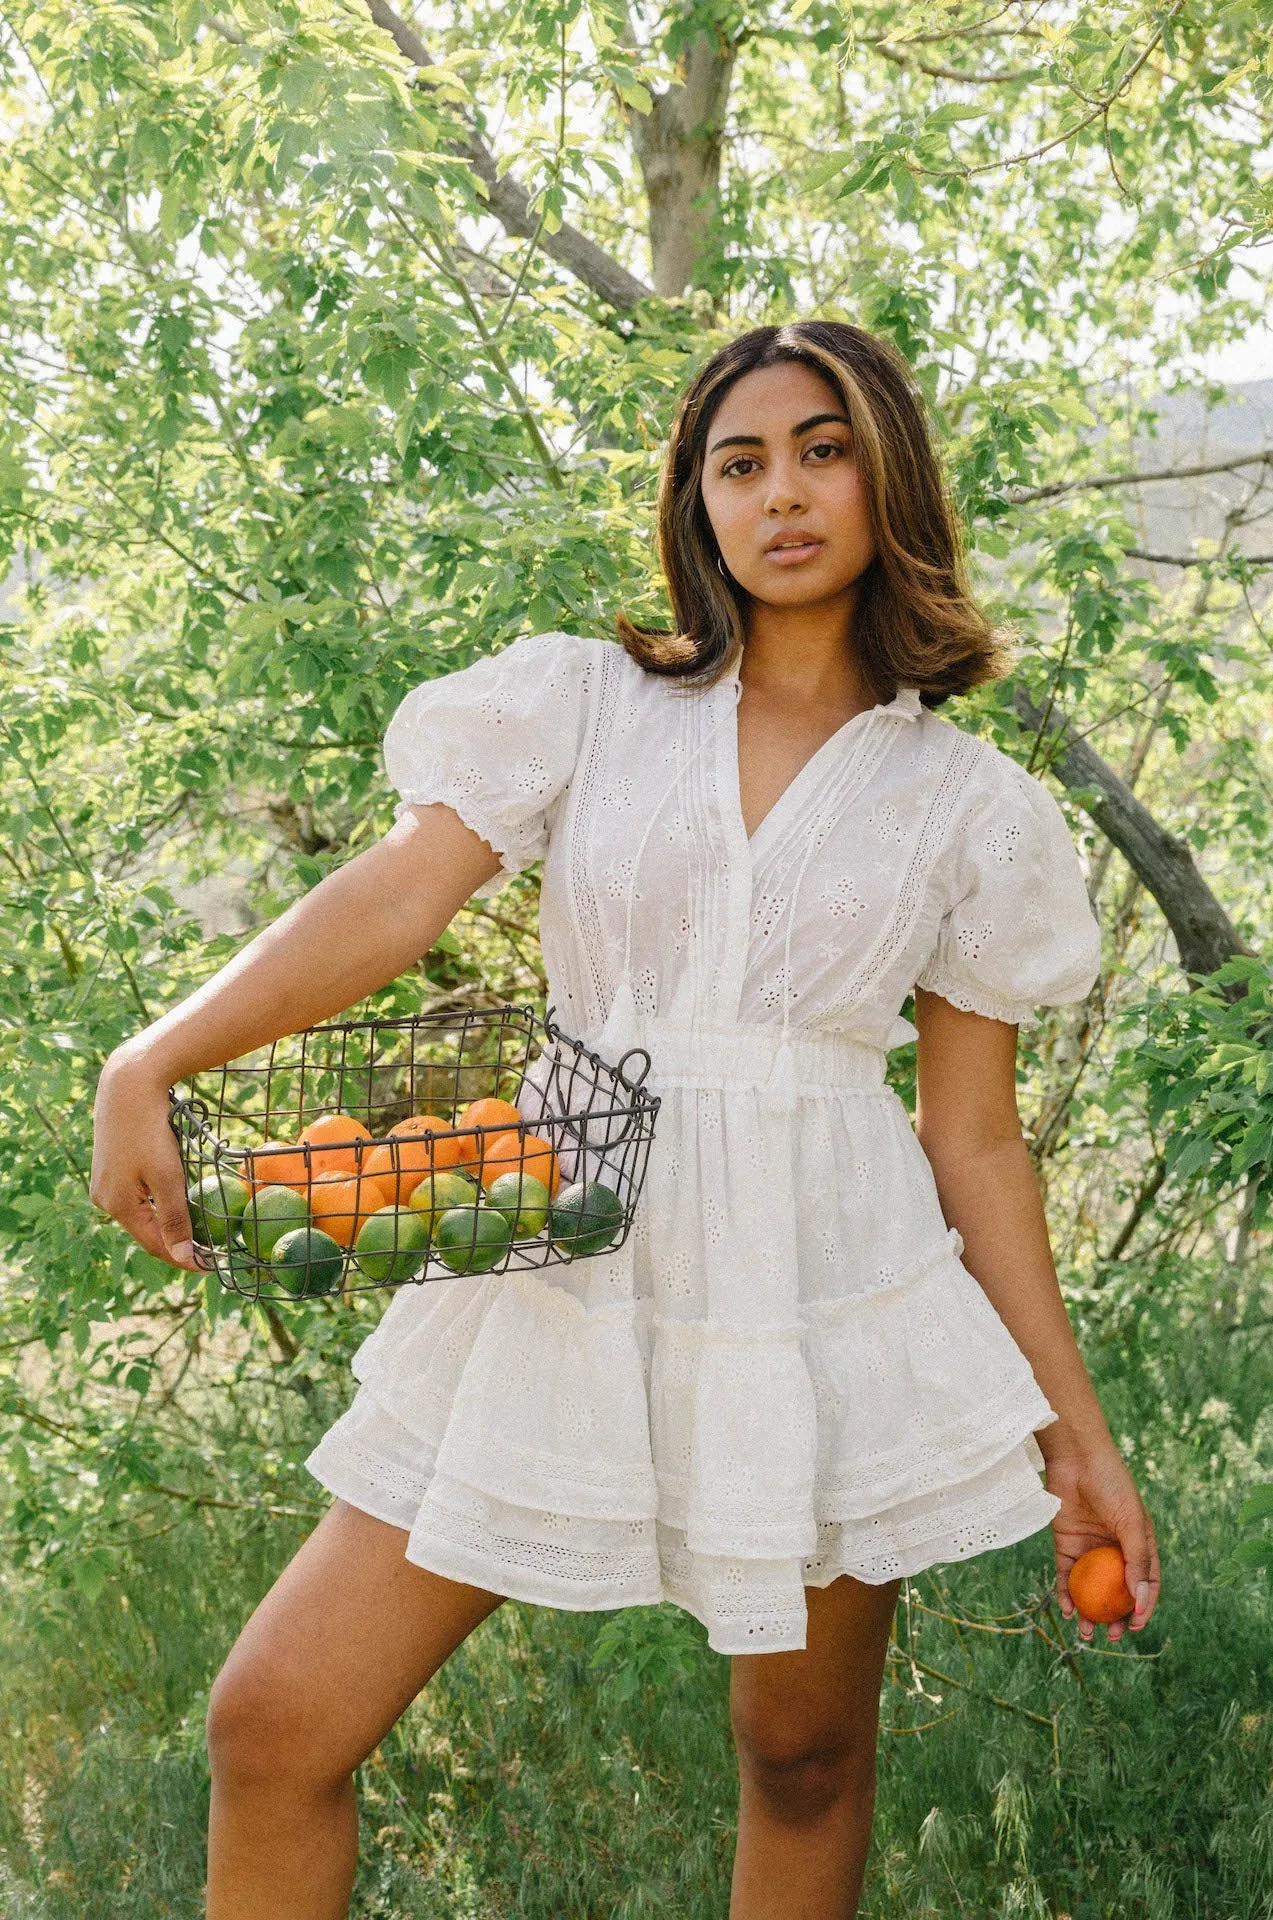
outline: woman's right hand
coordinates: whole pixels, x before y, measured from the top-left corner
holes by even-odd
[[[170,1125],[167,1081],[141,1060],[124,1052],[110,1056],[99,1080],[94,1109],[94,1142],[90,1187],[90,1200],[117,1220],[148,1253],[178,1268],[199,1272],[205,1267],[197,1255],[186,1196],[184,1173],[177,1142]]]

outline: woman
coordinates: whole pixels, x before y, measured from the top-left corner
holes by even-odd
[[[663,1104],[636,1231],[616,1252],[533,1276],[472,1276],[400,1292],[354,1363],[362,1389],[308,1463],[338,1499],[245,1627],[212,1693],[211,1920],[334,1920],[345,1913],[357,1852],[352,1773],[445,1659],[504,1596],[587,1609],[677,1599],[732,1659],[731,1710],[741,1778],[732,1920],[855,1914],[870,1835],[880,1681],[900,1577],[1053,1527],[1062,1607],[1073,1558],[1101,1542],[1122,1547],[1141,1629],[1159,1591],[1152,1527],[1103,1418],[1067,1322],[1015,1103],[1015,1028],[1035,1004],[1081,999],[1096,976],[1100,942],[1060,809],[1016,764],[931,710],[998,671],[992,635],[964,589],[954,526],[913,381],[891,349],[852,326],[815,322],[749,332],[713,357],[683,397],[660,490],[660,545],[677,631],[619,626],[623,644],[541,634],[409,694],[387,733],[386,762],[403,799],[392,832],[309,894],[196,994],[112,1056],[100,1086],[94,1196],[157,1255],[197,1264],[164,1097],[170,1083],[342,1010],[415,963],[469,897],[543,856],[543,950],[562,1024],[610,1056],[645,1045]],[[884,1085],[885,1052],[918,1031],[918,1129]],[[917,1028],[898,1016],[913,987]]]

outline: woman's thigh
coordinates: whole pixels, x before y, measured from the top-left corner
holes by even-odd
[[[806,1588],[808,1626],[804,1650],[735,1656],[731,1663],[730,1714],[741,1753],[780,1768],[816,1756],[874,1752],[882,1675],[900,1582],[872,1587],[844,1575],[824,1588]]]
[[[435,1672],[476,1626],[501,1604],[500,1596],[429,1573],[404,1559],[407,1534],[337,1499],[246,1623],[214,1685],[209,1708],[209,1738],[215,1768],[220,1757],[227,1771],[301,1772],[331,1781],[351,1772],[376,1746]]]

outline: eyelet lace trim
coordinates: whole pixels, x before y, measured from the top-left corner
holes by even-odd
[[[570,836],[566,866],[569,897],[578,934],[577,953],[586,974],[591,1004],[586,1010],[585,1028],[600,1027],[614,994],[614,984],[606,965],[602,918],[594,881],[594,864],[587,856],[587,833],[596,808],[596,791],[602,776],[604,745],[615,722],[622,660],[616,658],[619,649],[608,646],[601,652],[598,687],[573,784]]]
[[[306,1465],[332,1493],[410,1535],[405,1554],[414,1564],[513,1598],[568,1608],[605,1608],[673,1600],[706,1625],[710,1645],[720,1653],[797,1648],[805,1645],[805,1585],[824,1586],[843,1573],[875,1584],[1017,1541],[1047,1525],[1060,1503],[1041,1486],[1026,1445],[1018,1446],[954,1487],[915,1495],[894,1508],[856,1518],[829,1518],[825,1492],[818,1493],[815,1551],[769,1558],[691,1552],[684,1528],[668,1520],[591,1518],[513,1503],[485,1494],[428,1464],[408,1465],[401,1455],[419,1444],[369,1398],[362,1394],[323,1438]]]
[[[909,942],[923,905],[927,884],[958,806],[974,770],[985,749],[979,739],[952,729],[949,755],[928,810],[892,912],[880,934],[848,975],[823,1017],[828,1025],[844,1019],[852,1007],[867,999]]]
[[[999,999],[980,987],[970,987],[966,981],[957,982],[946,968],[935,962],[924,969],[916,984],[925,990],[945,999],[957,1009],[1022,1027],[1032,1027],[1040,1024],[1033,1005]]]

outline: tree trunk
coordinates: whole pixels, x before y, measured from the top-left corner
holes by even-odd
[[[1052,735],[1047,765],[1121,853],[1160,906],[1176,939],[1181,967],[1189,974],[1209,974],[1233,957],[1250,952],[1199,871],[1186,843],[1159,824],[1112,768],[1084,740],[1073,737],[1064,721]],[[1036,734],[1044,727],[1046,715],[1033,703],[1024,687],[1015,689],[1012,704],[1024,725]]]
[[[650,114],[628,113],[629,133],[642,173],[648,208],[648,226],[655,292],[663,297],[678,298],[693,283],[702,248],[717,207],[724,117],[737,46],[716,23],[697,34],[680,57],[678,81],[656,97]]]

